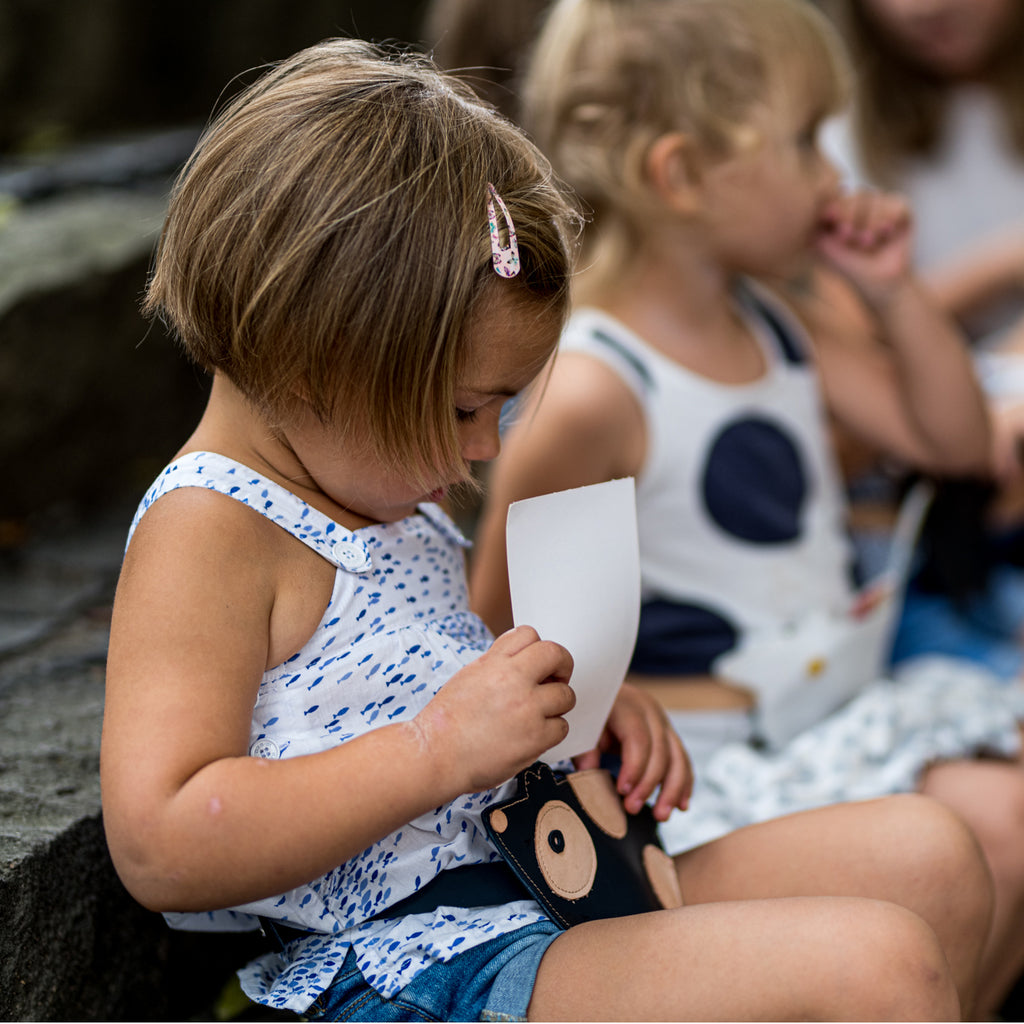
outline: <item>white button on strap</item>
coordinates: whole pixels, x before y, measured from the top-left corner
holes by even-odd
[[[273,741],[268,738],[262,738],[253,742],[249,749],[249,756],[267,759],[278,759],[280,755],[279,747]]]
[[[372,561],[362,542],[340,542],[335,545],[335,555],[340,564],[350,572],[362,572],[369,571],[372,567]]]

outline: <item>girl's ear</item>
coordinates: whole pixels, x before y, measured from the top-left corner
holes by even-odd
[[[655,194],[672,211],[685,216],[693,215],[698,210],[701,179],[700,163],[693,139],[683,132],[670,132],[658,137],[648,150],[644,167],[647,179]]]

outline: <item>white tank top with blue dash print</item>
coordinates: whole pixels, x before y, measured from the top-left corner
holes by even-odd
[[[414,718],[451,676],[485,651],[493,639],[482,621],[469,611],[463,557],[464,538],[438,505],[426,505],[404,520],[349,531],[274,482],[223,456],[205,452],[188,454],[166,468],[142,501],[131,530],[150,506],[164,494],[181,487],[202,487],[227,495],[275,522],[338,568],[329,605],[313,636],[297,654],[264,674],[253,711],[248,752],[254,757],[285,758],[323,751],[389,722]],[[424,969],[502,934],[547,918],[531,899],[491,908],[450,910],[372,921],[367,919],[423,887],[441,870],[500,859],[480,825],[482,808],[513,793],[512,782],[494,790],[466,795],[418,818],[316,880],[280,895],[221,912],[166,915],[172,927],[208,930],[234,930],[257,927],[256,914],[320,933],[253,961],[242,973],[243,990],[257,1002],[301,1013],[329,985],[351,946],[368,984],[390,998]],[[273,807],[266,807],[266,827],[276,827]]]

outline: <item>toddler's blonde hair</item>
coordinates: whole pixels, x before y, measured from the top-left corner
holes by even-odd
[[[842,45],[830,22],[806,0],[559,0],[551,11],[533,53],[524,88],[524,123],[559,171],[592,210],[595,228],[589,232],[588,249],[600,244],[603,274],[615,274],[645,231],[652,213],[643,164],[652,144],[665,133],[687,133],[705,159],[723,159],[758,141],[751,124],[758,109],[796,95],[813,97],[823,117],[842,106],[848,90],[848,72]],[[597,254],[591,250],[584,258],[588,264]]]
[[[231,101],[206,131],[174,187],[143,311],[165,319],[195,362],[230,379],[275,426],[286,422],[297,401],[305,401],[322,421],[369,446],[384,465],[410,472],[423,481],[431,470],[469,472],[459,453],[454,392],[462,364],[465,328],[483,293],[496,288],[536,302],[524,308],[565,316],[577,215],[544,159],[521,131],[477,99],[467,86],[442,74],[425,57],[384,51],[363,41],[335,39],[310,48],[275,66]],[[487,216],[487,182],[493,182],[514,220],[522,263],[520,276],[504,281],[493,272]]]

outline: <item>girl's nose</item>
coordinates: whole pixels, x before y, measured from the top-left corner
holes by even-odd
[[[462,454],[467,461],[488,461],[497,457],[501,447],[499,430],[500,406],[496,411],[485,407],[479,410],[475,419],[471,422],[463,424],[461,428]]]

